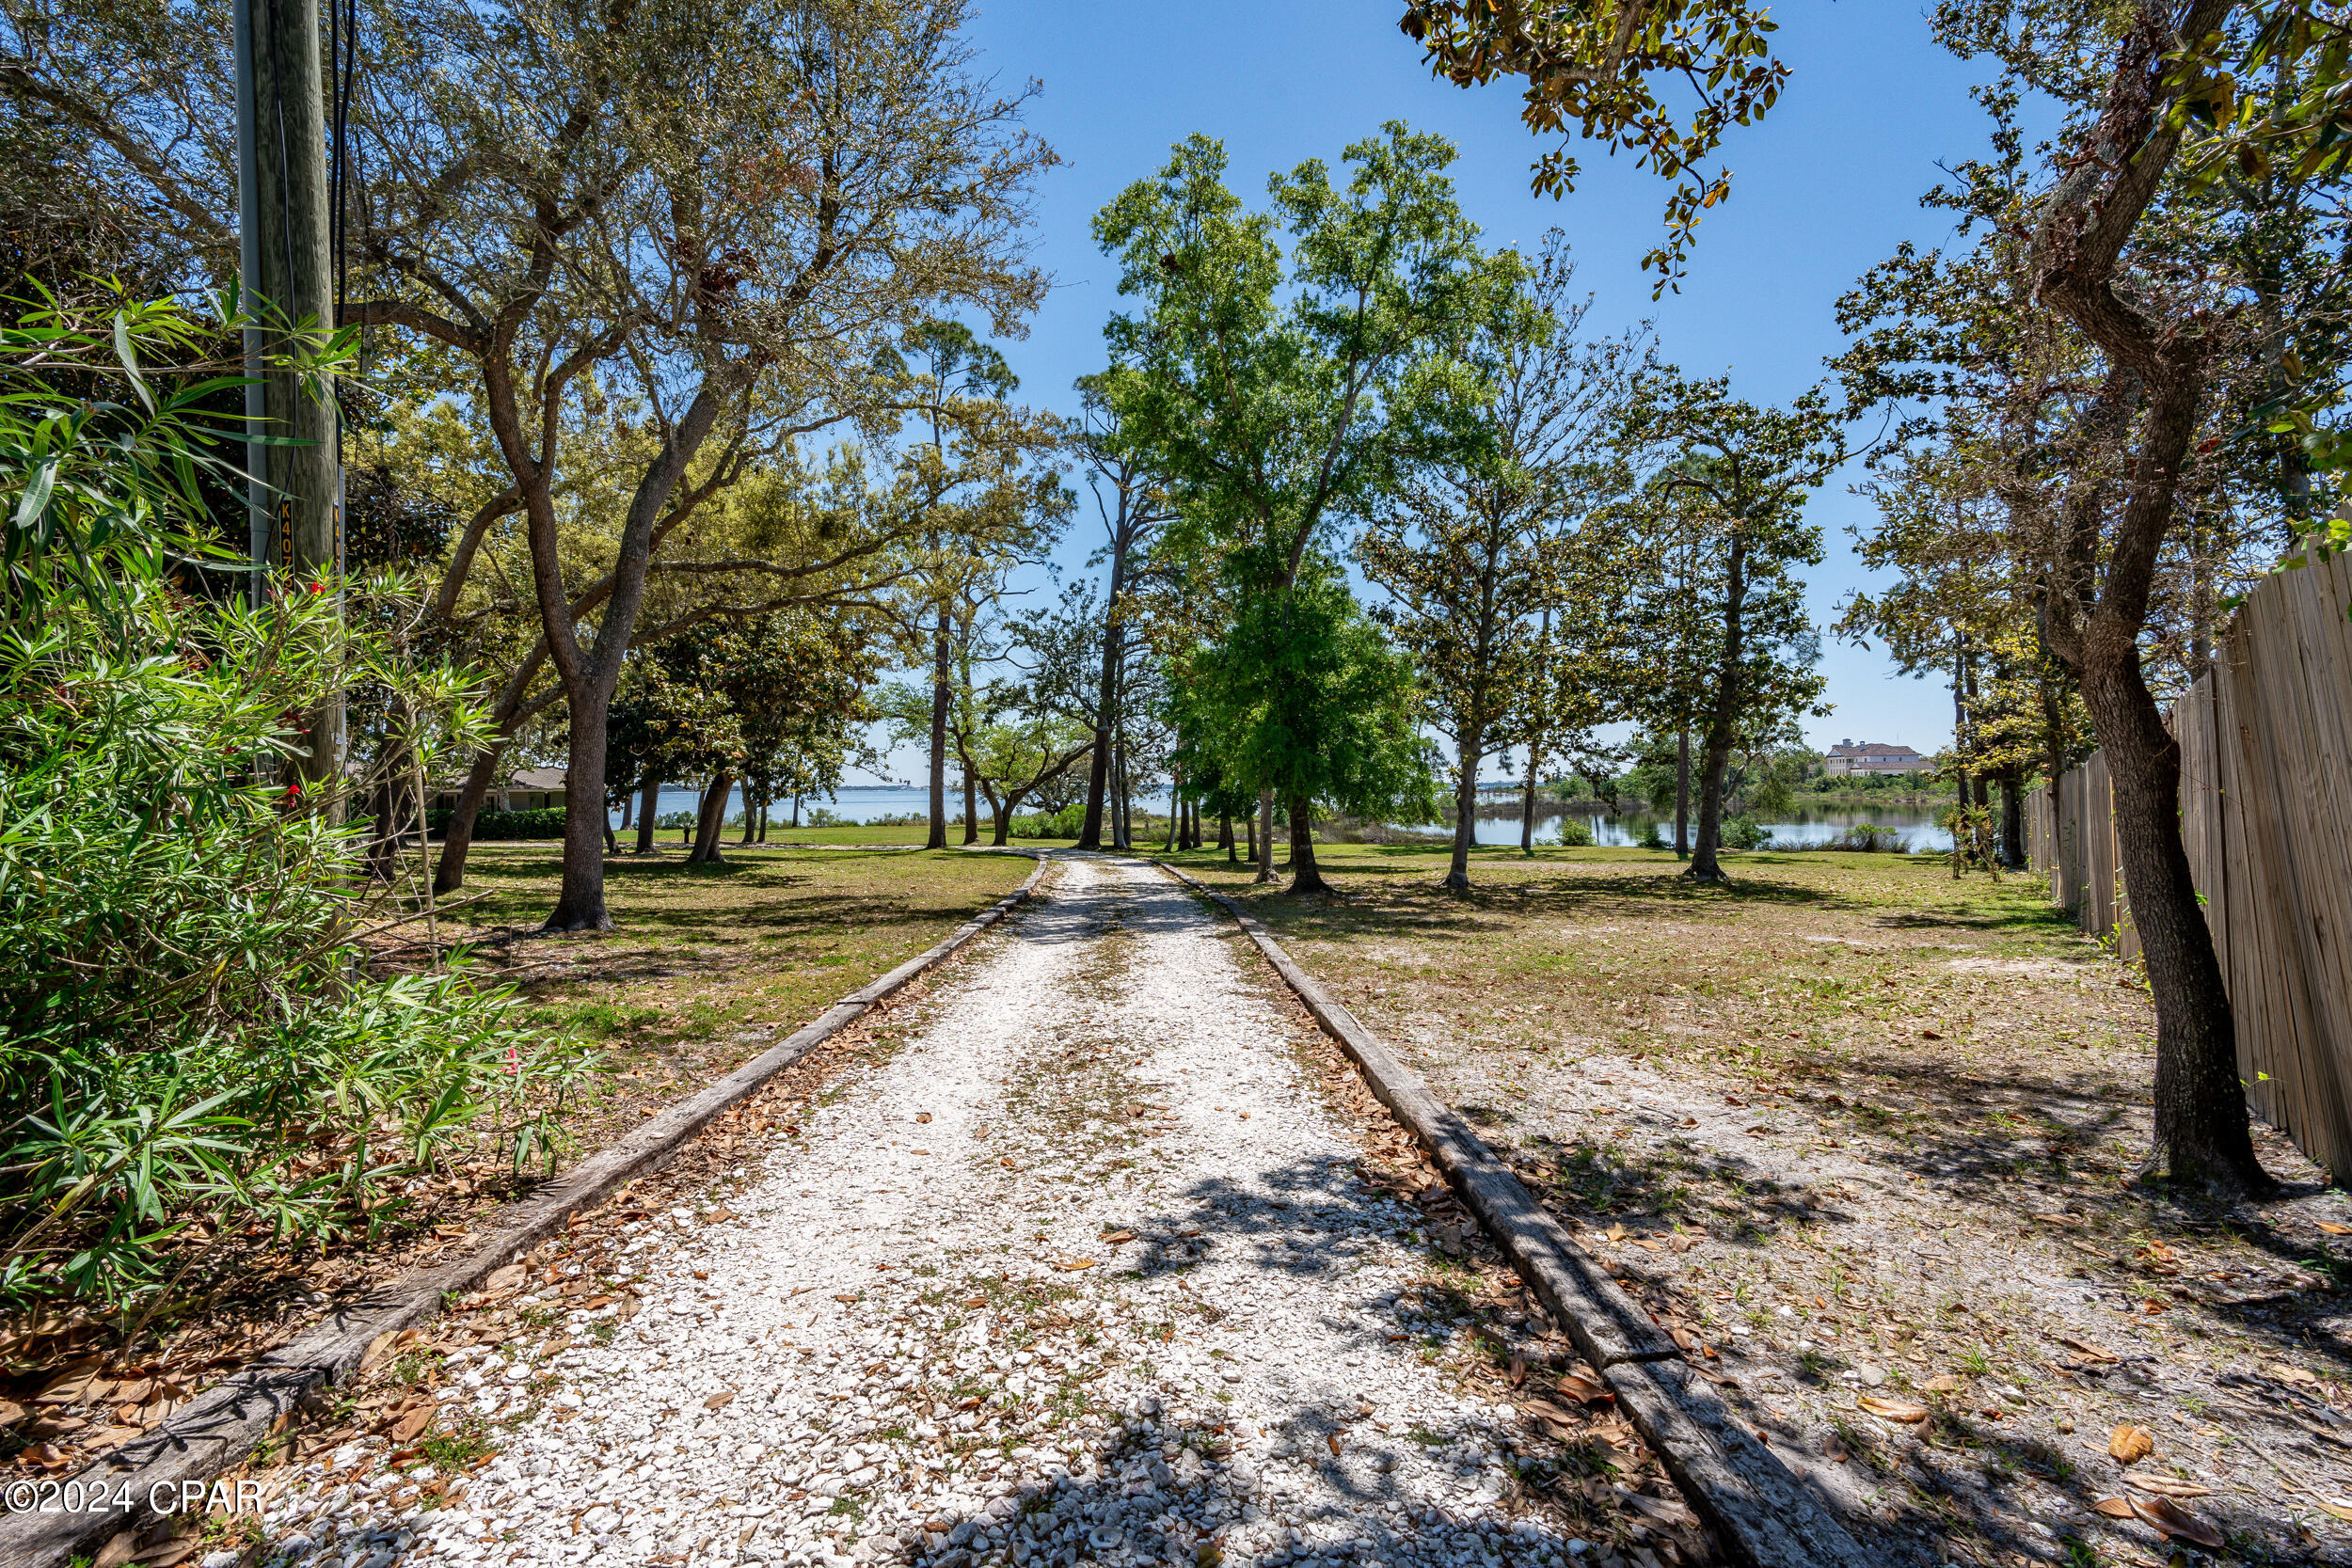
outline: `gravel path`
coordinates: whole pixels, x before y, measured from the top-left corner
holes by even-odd
[[[744,1172],[717,1225],[684,1206],[638,1221],[613,1270],[635,1278],[643,1310],[596,1309],[604,1336],[536,1362],[520,1347],[461,1349],[439,1397],[506,1427],[495,1460],[431,1499],[429,1465],[375,1470],[353,1445],[294,1477],[268,1519],[269,1558],[373,1568],[405,1560],[496,1563],[1264,1563],[1557,1564],[1605,1557],[1528,1507],[1511,1471],[1510,1411],[1454,1393],[1417,1284],[1431,1269],[1409,1211],[1354,1180],[1358,1151],[1292,1056],[1269,979],[1223,924],[1158,873],[1133,863],[1081,858],[930,1002],[912,1037],[882,1065],[840,1078],[803,1131]]]

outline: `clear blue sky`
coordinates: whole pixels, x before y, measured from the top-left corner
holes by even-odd
[[[1815,383],[1839,344],[1833,300],[1903,239],[1941,244],[1949,227],[1917,201],[1948,164],[1984,148],[1984,121],[1966,93],[1977,70],[1936,49],[1913,0],[1798,0],[1773,8],[1781,54],[1795,68],[1790,88],[1762,125],[1736,132],[1726,158],[1736,176],[1732,200],[1709,214],[1682,292],[1654,303],[1639,259],[1658,240],[1665,187],[1625,159],[1588,158],[1579,190],[1560,202],[1529,194],[1528,166],[1541,146],[1518,121],[1518,96],[1506,86],[1465,91],[1433,80],[1396,24],[1395,0],[1072,4],[1067,0],[997,0],[980,12],[970,34],[1003,87],[1040,83],[1027,120],[1066,160],[1041,185],[1036,258],[1057,282],[1027,340],[1005,344],[1028,401],[1074,412],[1072,380],[1103,365],[1102,323],[1119,306],[1115,269],[1091,245],[1089,220],[1121,187],[1159,167],[1172,143],[1198,130],[1226,142],[1235,193],[1255,203],[1268,172],[1315,156],[1336,165],[1343,147],[1393,118],[1447,135],[1462,151],[1454,174],[1463,205],[1492,243],[1531,246],[1555,224],[1568,234],[1597,304],[1588,323],[1603,332],[1654,315],[1664,354],[1692,373],[1728,373],[1740,396],[1779,401]],[[1824,640],[1831,716],[1806,724],[1817,744],[1849,736],[1937,748],[1950,737],[1948,689],[1898,675],[1879,652]],[[1820,625],[1864,577],[1845,531],[1867,511],[1840,480],[1816,496],[1811,515],[1824,526],[1830,559],[1811,574],[1810,601]],[[1062,556],[1075,566],[1097,538],[1090,514],[1082,515]]]

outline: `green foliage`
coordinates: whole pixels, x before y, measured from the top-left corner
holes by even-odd
[[[511,841],[561,840],[564,833],[565,810],[561,806],[530,810],[507,812],[485,810],[477,815],[472,836],[475,841]],[[429,831],[437,835],[445,832],[453,814],[446,809],[438,809],[427,815]]]
[[[323,1236],[391,1219],[401,1180],[455,1149],[499,1145],[518,1164],[548,1148],[552,1106],[578,1058],[508,1026],[504,992],[476,989],[459,972],[373,978],[358,942],[357,830],[336,824],[337,799],[282,783],[306,748],[300,719],[339,681],[390,689],[415,712],[441,716],[407,736],[422,756],[480,737],[482,721],[456,699],[462,677],[399,662],[328,593],[271,591],[258,608],[217,589],[195,484],[221,438],[185,406],[195,389],[223,383],[191,373],[167,393],[136,362],[217,329],[162,305],[92,324],[44,314],[0,332],[0,463],[16,500],[8,532],[8,596],[0,605],[0,1101],[8,1132],[0,1151],[0,1301],[149,1297],[230,1243]],[[51,391],[59,364],[76,364],[123,396],[119,402]]]
[[[1014,818],[1009,822],[1009,836],[1018,839],[1075,839],[1081,834],[1085,815],[1084,802],[1076,802],[1052,814],[1039,813]]]
[[[1725,848],[1747,851],[1769,847],[1772,841],[1771,833],[1761,827],[1752,816],[1741,814],[1727,817],[1721,826],[1721,844]]]
[[[1660,274],[1659,292],[1677,283],[1702,215],[1730,194],[1729,171],[1699,172],[1729,128],[1757,119],[1773,105],[1790,71],[1770,50],[1770,9],[1742,0],[1584,0],[1581,3],[1497,4],[1492,0],[1411,0],[1400,26],[1423,45],[1433,72],[1467,88],[1510,75],[1525,78],[1523,121],[1536,134],[1597,139],[1613,154],[1620,149],[1640,152],[1637,165],[1677,183],[1666,209],[1667,241],[1645,257],[1645,265]],[[1543,155],[1535,169],[1535,191],[1561,197],[1572,189],[1581,166],[1563,146]],[[1674,107],[1660,89],[1692,92],[1697,102],[1686,112]]]
[[[1428,821],[1438,816],[1433,750],[1415,726],[1415,677],[1410,659],[1386,639],[1348,593],[1335,562],[1311,557],[1291,594],[1246,599],[1226,635],[1197,656],[1189,697],[1194,712],[1230,771],[1272,789],[1279,800],[1315,801],[1359,819]]]
[[[1354,816],[1379,816],[1370,803],[1429,797],[1429,757],[1416,732],[1410,668],[1360,616],[1325,554],[1337,520],[1361,515],[1406,464],[1467,452],[1487,439],[1473,417],[1484,392],[1455,346],[1509,305],[1520,261],[1483,253],[1452,192],[1450,144],[1393,121],[1345,150],[1345,179],[1311,159],[1269,181],[1272,212],[1249,214],[1225,185],[1222,145],[1198,135],[1178,146],[1157,178],[1136,182],[1096,216],[1096,239],[1121,265],[1120,292],[1139,307],[1106,325],[1112,366],[1094,385],[1127,444],[1167,484],[1175,515],[1157,553],[1169,571],[1219,584],[1231,616],[1209,648],[1166,650],[1192,677],[1173,690],[1188,792],[1214,790],[1218,810],[1269,788],[1296,811],[1318,800]],[[1298,866],[1297,887],[1318,887],[1310,852]]]

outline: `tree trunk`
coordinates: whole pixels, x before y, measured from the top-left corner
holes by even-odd
[[[2003,864],[2012,870],[2026,869],[2026,860],[2024,834],[2021,783],[2013,768],[2000,778],[2001,807],[2000,857]]]
[[[1532,856],[1537,782],[1537,752],[1531,742],[1528,767],[1523,792],[1521,833],[1521,847],[1523,855]]]
[[[2157,196],[2187,119],[2171,112],[2180,85],[2155,66],[2178,38],[2201,39],[2229,19],[2233,0],[2189,0],[2172,27],[2125,28],[2101,118],[2077,159],[2040,208],[2035,245],[2037,295],[2084,332],[2110,359],[2109,378],[2100,399],[2122,420],[2137,400],[2144,404],[2124,501],[2105,542],[2106,507],[2063,509],[2048,618],[2052,649],[2072,665],[2111,770],[2117,844],[2132,921],[2139,936],[2157,1020],[2154,1135],[2146,1170],[2189,1185],[2240,1193],[2273,1189],[2253,1155],[2228,996],[2179,832],[2179,752],[2145,683],[2140,647],[2163,545],[2174,519],[2181,472],[2204,399],[2211,339],[2201,315],[2161,320],[2143,313],[2141,291],[2118,289],[2113,277],[2132,234]]]
[[[790,827],[795,832],[802,828],[801,813],[802,797],[797,792],[793,798],[793,804]]]
[[[1960,879],[1969,856],[1971,843],[1969,763],[1971,758],[1970,714],[1966,678],[1965,641],[1956,638],[1953,669],[1955,780],[1957,815],[1951,818],[1953,842],[1950,853],[1952,879]]]
[[[567,771],[567,801],[562,882],[556,906],[541,928],[552,932],[599,931],[613,928],[605,903],[603,872],[604,832],[608,819],[601,806],[607,796],[605,772],[611,685],[593,681],[571,698]]]
[[[399,805],[403,793],[395,785],[391,758],[388,755],[378,758],[379,779],[369,805],[371,826],[363,861],[368,877],[374,881],[389,883],[396,873]]]
[[[758,808],[758,832],[757,842],[763,846],[768,842],[771,812],[770,802],[763,800]]]
[[[1718,668],[1714,702],[1705,738],[1697,836],[1687,876],[1696,880],[1718,881],[1724,879],[1719,861],[1725,772],[1736,734],[1740,695],[1740,683],[1744,653],[1743,635],[1745,539],[1736,532],[1727,554],[1722,660]]]
[[[1457,754],[1454,830],[1449,869],[1440,885],[1453,892],[1467,892],[1470,886],[1467,864],[1474,837],[1478,761],[1483,755],[1483,737],[1473,731],[1456,738]],[[1525,816],[1532,821],[1532,790]]]
[[[1220,813],[1220,832],[1217,847],[1225,851],[1229,864],[1237,863],[1236,844],[1231,814]]]
[[[642,855],[654,852],[660,783],[657,777],[648,776],[643,786],[638,818],[635,852]]]
[[[1285,890],[1287,895],[1328,894],[1332,891],[1321,877],[1316,862],[1312,838],[1311,803],[1305,797],[1294,796],[1290,801],[1292,884]]]
[[[1689,730],[1687,724],[1677,732],[1677,774],[1675,818],[1675,851],[1678,859],[1686,859],[1690,856],[1689,819],[1691,771],[1691,753]]]
[[[476,756],[465,781],[444,833],[440,854],[436,864],[433,890],[436,895],[444,895],[461,889],[464,883],[466,862],[477,818],[488,797],[504,748],[497,744]]]
[[[1119,852],[1130,852],[1132,848],[1132,801],[1130,797],[1126,752],[1123,740],[1115,741],[1110,784],[1112,816],[1113,849]]]
[[[2107,757],[2114,794],[2113,821],[2132,926],[2139,938],[2157,1019],[2154,1144],[2147,1165],[2178,1180],[2215,1187],[2265,1189],[2270,1185],[2253,1152],[2227,991],[2179,832],[2179,750],[2143,680],[2137,639],[2124,635],[2099,636],[2096,626],[2087,642],[2082,691]]]
[[[621,820],[617,827],[621,831],[627,831],[631,828],[633,820],[633,809],[636,800],[635,792],[623,793],[621,803]]]
[[[755,842],[755,809],[752,800],[750,788],[746,788],[744,795],[743,820],[739,846],[748,847]]]
[[[1086,812],[1076,848],[1091,850],[1101,849],[1104,809],[1109,783],[1113,724],[1124,633],[1118,617],[1124,583],[1127,549],[1130,539],[1130,500],[1123,487],[1120,493],[1119,518],[1114,528],[1110,579],[1107,591],[1103,648]]]
[[[1257,825],[1252,836],[1257,872],[1253,881],[1259,883],[1272,882],[1275,875],[1272,863],[1272,847],[1274,826],[1274,810],[1271,787],[1262,789],[1260,794]]]
[[[1009,796],[1001,802],[991,801],[993,824],[992,846],[1002,848],[1009,845],[1010,819],[1016,805],[1017,798]]]
[[[944,604],[939,610],[934,644],[934,683],[929,756],[930,823],[926,848],[940,849],[946,847],[946,735],[950,697],[950,635],[947,610]]]
[[[975,780],[970,770],[965,768],[962,779],[964,800],[964,832],[962,843],[968,847],[977,842],[977,807]],[[1005,840],[1000,836],[995,841],[1001,845]]]
[[[723,863],[721,844],[726,805],[734,776],[723,769],[710,779],[700,805],[692,847],[688,857],[688,864]]]

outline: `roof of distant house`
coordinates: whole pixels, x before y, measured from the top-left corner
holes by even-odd
[[[568,770],[561,766],[518,769],[511,777],[510,788],[537,791],[549,791],[565,788]]]
[[[1858,745],[1849,739],[1841,741],[1831,749],[1828,754],[1835,756],[1851,756],[1861,757],[1892,755],[1915,758],[1920,754],[1913,747],[1877,742],[1865,742]]]

